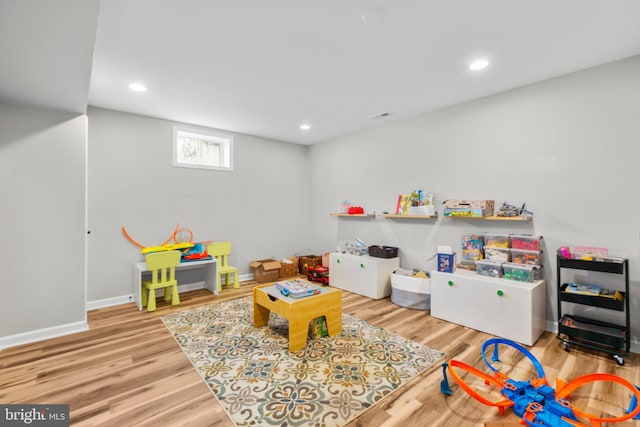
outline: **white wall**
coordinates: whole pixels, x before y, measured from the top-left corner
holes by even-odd
[[[0,239],[1,244],[0,269],[2,276],[0,280],[3,302],[0,312],[0,348],[32,340],[40,334],[50,336],[86,328],[85,293],[85,189],[86,116],[0,104]]]
[[[492,232],[540,234],[544,237],[546,278],[548,282],[548,321],[556,321],[555,288],[555,250],[562,245],[585,245],[606,247],[613,253],[630,257],[632,318],[632,334],[637,344],[640,333],[640,259],[640,199],[637,195],[640,130],[640,55],[632,58],[569,75],[403,121],[317,144],[311,147],[309,216],[311,248],[317,252],[333,249],[358,236],[369,244],[386,244],[400,247],[403,267],[434,268],[425,260],[435,252],[437,243],[460,248],[459,238],[462,234]],[[394,211],[398,193],[409,192],[418,187],[434,193],[438,204],[447,199],[493,199],[518,204],[525,202],[535,213],[534,222],[520,224],[447,219],[416,221],[379,220],[328,217],[343,199],[364,206],[367,211]]]
[[[88,302],[94,302],[132,294],[132,263],[142,260],[139,249],[127,241],[120,230],[123,225],[135,240],[149,246],[161,244],[171,235],[177,223],[192,230],[195,242],[207,240],[231,241],[233,246],[229,263],[238,267],[241,275],[250,273],[249,264],[251,260],[274,257],[278,259],[307,251],[307,208],[306,204],[307,176],[306,147],[298,145],[234,133],[234,172],[229,172],[172,167],[172,122],[98,108],[89,108],[89,221]]]

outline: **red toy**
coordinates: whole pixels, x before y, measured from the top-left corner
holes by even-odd
[[[329,285],[329,269],[320,265],[316,266],[309,266],[307,269],[307,279],[310,281],[317,281],[325,285]]]

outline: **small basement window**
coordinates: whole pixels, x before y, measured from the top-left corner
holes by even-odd
[[[225,134],[185,128],[175,126],[173,138],[173,165],[179,167],[199,168],[228,171],[233,171],[233,136]]]

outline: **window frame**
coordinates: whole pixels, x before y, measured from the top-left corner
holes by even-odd
[[[172,149],[173,167],[180,167],[232,172],[234,168],[233,144],[234,140],[233,135],[212,130],[208,130],[186,126],[174,125],[173,128],[173,138]],[[216,166],[204,164],[178,162],[178,138],[180,133],[185,133],[203,137],[204,140],[211,139],[222,139],[228,141],[220,144],[221,146],[228,151],[228,160],[229,166]]]

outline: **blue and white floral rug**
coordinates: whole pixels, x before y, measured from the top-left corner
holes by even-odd
[[[288,350],[288,321],[272,312],[268,327],[253,328],[253,297],[245,297],[161,316],[162,320],[232,420],[238,426],[342,426],[445,356],[442,353],[343,313],[342,333],[338,336],[309,340],[305,349],[292,353]]]

